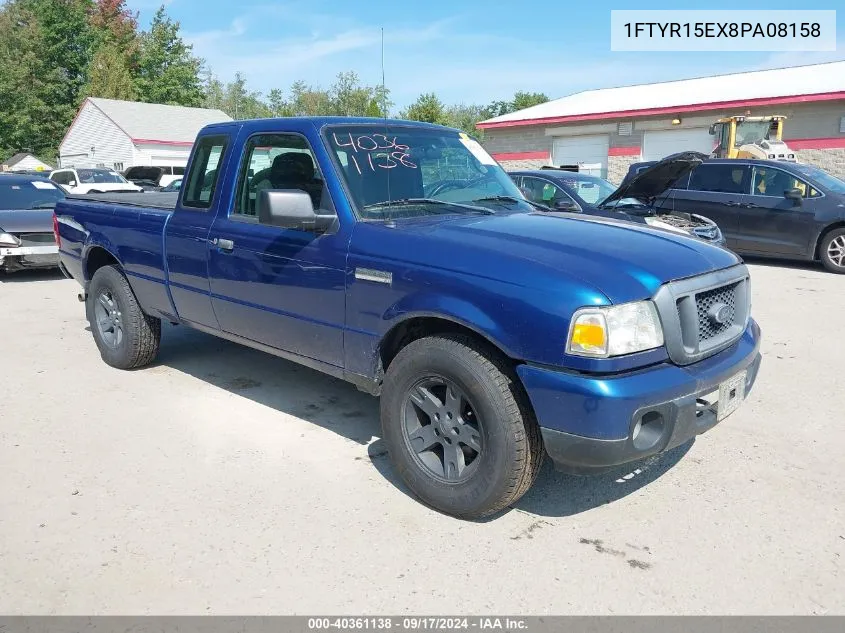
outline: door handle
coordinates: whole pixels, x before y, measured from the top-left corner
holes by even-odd
[[[740,206],[742,206],[749,209],[757,208],[761,208],[760,205],[757,205],[753,203],[746,203],[742,205]]]
[[[213,240],[209,240],[210,244],[217,247],[219,249],[224,251],[231,252],[234,247],[234,243],[232,240],[220,238],[214,238]]]
[[[732,201],[729,201],[724,203],[725,206],[734,207],[744,206],[741,203]]]

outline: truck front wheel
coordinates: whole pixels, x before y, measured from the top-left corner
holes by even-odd
[[[143,313],[126,278],[116,266],[110,265],[98,269],[91,280],[86,301],[86,314],[97,346],[104,361],[110,366],[121,369],[132,369],[149,364],[156,356],[159,348],[161,333],[161,320]]]
[[[384,381],[381,403],[381,420],[384,438],[394,467],[407,485],[422,501],[441,511],[461,518],[474,519],[495,513],[517,501],[534,482],[544,455],[539,430],[518,380],[502,358],[478,346],[472,338],[459,335],[444,335],[418,339],[403,348],[389,366]]]

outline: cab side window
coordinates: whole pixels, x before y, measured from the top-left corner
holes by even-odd
[[[256,217],[259,193],[264,189],[297,190],[308,193],[311,198],[314,209],[334,214],[334,209],[323,178],[309,144],[305,138],[296,134],[263,134],[252,137],[248,142],[245,152],[246,159],[241,167],[235,205],[231,215],[237,217]]]
[[[54,174],[51,179],[58,184],[63,185],[67,185],[73,178],[73,172],[67,171],[62,171]]]
[[[688,189],[694,191],[740,194],[749,193],[750,167],[746,165],[716,164],[702,164],[695,168],[690,178]]]
[[[195,148],[194,156],[190,171],[187,177],[187,186],[183,188],[182,206],[203,210],[208,209],[211,205],[219,178],[220,169],[228,142],[228,136],[208,136],[199,141]]]

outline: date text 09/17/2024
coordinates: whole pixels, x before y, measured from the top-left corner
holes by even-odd
[[[317,617],[308,619],[307,626],[309,631],[329,630],[334,631],[387,630],[412,631],[488,630],[515,631],[526,631],[529,625],[524,618],[498,617],[468,617],[412,616],[396,617],[384,616],[382,617]]]

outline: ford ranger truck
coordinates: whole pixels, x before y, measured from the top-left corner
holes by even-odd
[[[152,363],[160,347],[163,321],[177,323],[306,365],[380,396],[381,425],[393,467],[421,501],[463,519],[493,514],[516,502],[533,485],[546,453],[560,470],[585,474],[602,472],[671,449],[712,428],[739,407],[754,384],[760,362],[760,329],[751,317],[750,274],[736,254],[700,240],[644,225],[539,209],[524,198],[507,174],[474,139],[459,131],[429,124],[394,120],[320,117],[225,122],[204,127],[195,142],[180,192],[71,197],[55,206],[55,222],[62,269],[81,284],[87,318],[103,361],[116,368],[131,369]]]

